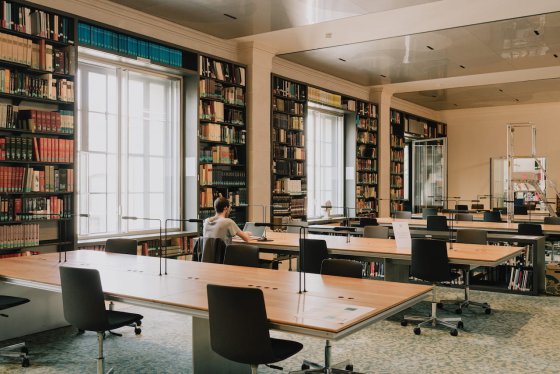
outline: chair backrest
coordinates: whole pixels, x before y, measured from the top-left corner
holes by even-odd
[[[461,211],[467,211],[468,209],[468,205],[462,204],[457,204],[455,207],[456,210]]]
[[[528,214],[528,210],[526,206],[514,206],[514,214],[517,215],[526,215]]]
[[[560,217],[544,217],[544,224],[560,225]]]
[[[376,218],[366,217],[360,217],[359,220],[359,227],[373,226],[377,226],[378,224],[378,222]]]
[[[300,270],[305,272],[310,273],[320,274],[321,270],[321,265],[323,261],[328,258],[328,254],[327,245],[325,240],[315,239],[300,239],[300,245],[303,249],[303,262],[300,258],[299,265],[300,263]]]
[[[471,203],[471,209],[476,210],[483,210],[484,208],[484,204],[477,203],[473,203],[472,205]]]
[[[409,211],[398,211],[394,212],[394,217],[398,219],[411,219],[412,217],[412,213]]]
[[[446,242],[436,240],[424,239],[412,239],[411,256],[411,264],[410,273],[413,277],[430,282],[439,282],[451,280],[451,274],[447,252]]]
[[[137,240],[133,239],[125,238],[110,238],[112,239],[107,239],[105,249],[106,252],[123,254],[136,255],[137,253],[137,247],[138,245]]]
[[[443,216],[433,215],[431,215],[427,217],[427,230],[432,231],[446,231],[449,229],[447,223],[447,217]]]
[[[263,292],[256,288],[246,288],[207,284],[210,340],[212,350],[225,358],[239,363],[254,364],[267,363],[273,355]]]
[[[104,297],[99,272],[95,269],[76,268],[64,266],[60,266],[60,272],[63,306],[65,319],[72,325],[82,330],[93,331],[106,331],[108,324],[107,314],[105,308]]]
[[[473,221],[474,218],[472,214],[464,213],[456,213],[455,216],[455,220],[458,221]]]
[[[422,217],[423,219],[427,219],[428,216],[433,216],[438,214],[437,209],[433,208],[423,208],[422,213]]]
[[[255,246],[251,245],[243,244],[230,244],[226,248],[223,264],[232,265],[254,267],[259,267],[259,248]]]
[[[457,231],[457,242],[461,243],[476,244],[487,244],[487,231],[483,230],[471,229],[462,229]]]
[[[226,246],[225,242],[221,239],[217,238],[202,238],[203,242],[203,249],[201,258],[201,262],[213,263],[217,263],[222,264],[224,259],[225,252]]]
[[[502,222],[500,211],[492,211],[490,212],[484,212],[483,215],[483,221],[488,222]]]
[[[542,226],[539,224],[523,223],[519,223],[518,226],[518,234],[521,235],[541,236],[543,235]]]
[[[362,263],[353,260],[341,259],[326,259],[322,261],[320,273],[324,275],[329,275],[347,277],[358,278],[362,278],[363,274],[363,267]]]
[[[363,237],[370,238],[381,238],[385,239],[389,238],[389,228],[384,226],[365,226],[363,230]]]

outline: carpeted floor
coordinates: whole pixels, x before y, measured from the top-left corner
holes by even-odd
[[[462,314],[465,327],[456,338],[443,330],[423,329],[420,336],[413,335],[411,326],[401,328],[399,314],[339,341],[333,343],[333,361],[351,358],[356,371],[368,373],[509,373],[560,373],[560,297],[535,297],[472,291],[473,300],[487,301],[492,305],[493,315],[487,315],[475,308]],[[191,318],[182,315],[122,305],[118,305],[119,310],[136,311],[145,315],[142,336],[135,336],[132,328],[123,328],[124,337],[108,337],[105,341],[107,367],[114,366],[116,373],[192,373]],[[1,359],[0,373],[95,373],[97,345],[95,333],[76,335],[76,330],[70,327],[24,337],[31,352],[31,367],[22,369],[17,361]],[[274,332],[274,336],[298,340],[304,344],[304,350],[292,358],[280,363],[285,371],[298,370],[303,359],[323,360],[323,340],[301,336]],[[428,313],[430,306],[428,302],[422,302],[406,314]],[[440,296],[447,299],[461,295],[459,290],[441,289]],[[281,373],[263,366],[259,368],[259,373]],[[441,312],[451,317],[456,314]],[[11,343],[7,340],[2,346]]]

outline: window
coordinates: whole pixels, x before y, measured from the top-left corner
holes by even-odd
[[[343,115],[335,112],[328,112],[321,109],[316,109],[309,107],[307,122],[309,124],[306,130],[307,158],[306,164],[307,174],[308,207],[307,212],[308,218],[320,217],[325,213],[322,207],[329,199],[333,207],[340,207],[344,207],[343,190],[344,175],[343,138]],[[333,208],[332,214],[344,214],[343,209]]]
[[[103,63],[80,59],[78,74],[78,150],[79,154],[78,173],[78,212],[90,214],[88,218],[80,218],[79,237],[108,236],[141,231],[159,230],[159,222],[144,220],[122,220],[123,216],[160,219],[179,218],[179,175],[179,122],[180,78],[142,71],[111,63]],[[178,228],[178,222],[170,222],[168,228]]]

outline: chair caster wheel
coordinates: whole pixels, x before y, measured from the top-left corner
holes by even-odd
[[[134,329],[134,331],[136,335],[140,335],[142,331],[141,329],[137,327],[137,328]]]
[[[450,335],[453,336],[458,336],[458,330],[456,329],[454,329],[450,331]]]
[[[462,314],[462,310],[463,309],[459,308],[455,310],[455,313],[458,314]]]
[[[352,372],[354,367],[353,366],[352,364],[348,364],[347,366],[346,364],[345,370],[350,371]]]
[[[140,320],[136,322],[137,327],[138,326],[141,326],[142,325],[142,321]]]
[[[401,326],[406,327],[408,325],[408,321],[404,320],[403,320],[400,322]]]
[[[22,354],[26,354],[26,356],[29,352],[28,348],[26,347],[22,347],[20,351]]]
[[[309,370],[310,368],[310,366],[306,364],[302,364],[301,367],[302,370]]]
[[[420,335],[421,333],[421,329],[419,327],[415,327],[413,331],[415,335]]]
[[[437,304],[437,308],[442,309],[443,309],[443,303],[439,302]]]
[[[23,358],[22,361],[22,367],[28,367],[30,366],[30,362],[28,358]]]
[[[489,314],[487,315],[491,314],[492,310],[491,308],[486,308],[485,310],[485,314]]]
[[[464,328],[464,323],[462,321],[458,321],[457,326],[457,328],[462,329]]]

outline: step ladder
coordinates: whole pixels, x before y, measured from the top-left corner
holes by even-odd
[[[537,156],[536,151],[536,126],[531,123],[510,123],[507,127],[508,136],[507,140],[507,160],[508,172],[507,176],[508,186],[507,199],[506,203],[507,209],[507,221],[512,223],[514,216],[514,183],[523,183],[531,187],[540,200],[545,204],[550,215],[554,217],[557,215],[552,203],[548,200],[545,192],[540,185],[540,175],[544,176],[547,185],[550,185],[557,198],[560,197],[558,190],[554,183],[549,179],[546,170]],[[529,128],[531,131],[531,155],[527,156],[516,156],[514,150],[515,130],[518,128]],[[514,172],[513,169],[515,158],[530,158],[534,159],[536,166],[535,170],[530,172]]]

